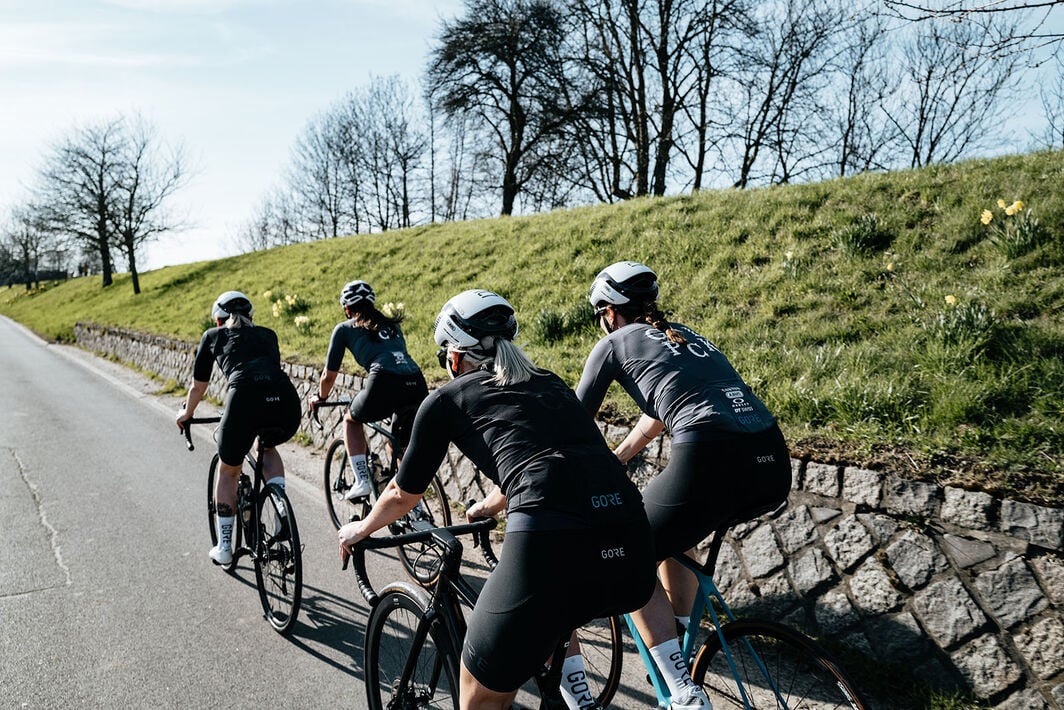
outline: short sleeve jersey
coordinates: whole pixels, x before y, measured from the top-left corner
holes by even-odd
[[[398,325],[383,327],[376,333],[349,320],[339,323],[333,330],[326,359],[326,369],[330,371],[338,371],[342,362],[345,350],[350,351],[357,363],[369,373],[373,373],[381,371],[400,375],[417,373],[421,370],[408,353],[404,337]]]
[[[223,326],[209,329],[203,335],[194,360],[193,377],[199,381],[210,381],[213,364],[217,362],[231,388],[253,383],[267,383],[279,381],[287,377],[281,368],[278,340],[273,330],[260,326],[248,326],[232,329]]]
[[[589,355],[576,391],[577,395],[589,412],[597,413],[610,384],[616,380],[632,398],[644,413],[663,422],[676,440],[712,439],[717,434],[761,432],[773,425],[776,421],[761,400],[755,396],[723,354],[710,341],[684,325],[672,324],[673,328],[685,336],[687,344],[671,343],[664,332],[647,324],[636,323],[622,327],[600,340]]]
[[[464,374],[430,393],[421,405],[414,422],[411,443],[404,456],[395,482],[408,493],[423,493],[444,457],[450,441],[507,495],[507,514],[551,511],[591,526],[627,521],[643,509],[640,494],[571,389],[555,374],[541,370],[527,382],[504,386],[492,384],[490,371],[478,370]]]

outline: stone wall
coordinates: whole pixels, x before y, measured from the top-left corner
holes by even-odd
[[[715,578],[734,609],[755,611],[838,641],[844,646],[911,672],[934,688],[967,689],[1000,709],[1064,708],[1064,510],[993,498],[985,493],[898,478],[861,468],[792,460],[793,490],[788,509],[776,516],[735,527],[722,547]],[[196,344],[81,323],[74,328],[79,345],[185,385],[189,379]],[[440,473],[452,501],[481,497],[489,485],[453,447]],[[637,481],[647,481],[669,458],[669,438],[663,436],[652,442],[632,472]],[[302,397],[314,391],[319,372],[308,366],[285,365]],[[335,436],[340,418],[334,409],[325,433],[304,424],[303,433],[320,446]],[[335,396],[351,395],[363,385],[360,377],[340,376]],[[609,441],[619,441],[627,431],[604,424],[603,433]],[[224,398],[224,381],[213,379],[209,394]],[[899,707],[886,698],[883,707]]]

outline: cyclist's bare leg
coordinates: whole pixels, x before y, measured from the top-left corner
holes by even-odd
[[[674,615],[685,617],[689,615],[698,592],[698,581],[694,573],[677,561],[670,558],[660,564],[658,570],[661,583],[672,606]]]
[[[493,691],[480,684],[468,670],[463,660],[460,671],[460,706],[462,710],[506,710],[511,707],[518,690],[504,693]]]
[[[233,515],[237,505],[237,485],[242,466],[230,466],[219,459],[219,474],[215,481],[215,501],[219,514]],[[223,512],[223,505],[228,507],[228,513]]]
[[[279,453],[276,448],[271,447],[262,449],[263,475],[263,480],[268,483],[278,477],[283,478],[285,474],[283,462]]]
[[[672,606],[660,581],[655,584],[653,595],[647,604],[640,609],[631,613],[633,619],[641,637],[650,649],[670,639],[677,639],[676,626]]]
[[[345,446],[349,457],[366,454],[368,447],[362,423],[354,419],[348,411],[344,418],[344,436]]]

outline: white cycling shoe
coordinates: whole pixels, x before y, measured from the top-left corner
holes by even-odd
[[[216,544],[209,552],[209,556],[215,564],[224,566],[232,563],[233,559],[233,552],[231,548],[224,548]]]
[[[345,499],[350,500],[354,500],[368,496],[371,491],[370,480],[367,478],[360,481],[356,480],[345,495]]]
[[[673,698],[670,704],[670,710],[691,710],[697,708],[705,710],[712,710],[712,705],[702,689],[694,684],[684,689],[678,696]]]

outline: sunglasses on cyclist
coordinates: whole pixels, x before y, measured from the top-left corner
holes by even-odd
[[[440,367],[447,369],[447,352],[448,352],[446,348],[442,348],[437,351],[436,354]]]
[[[602,306],[593,310],[593,320],[598,321],[605,313],[608,307],[609,306]]]

